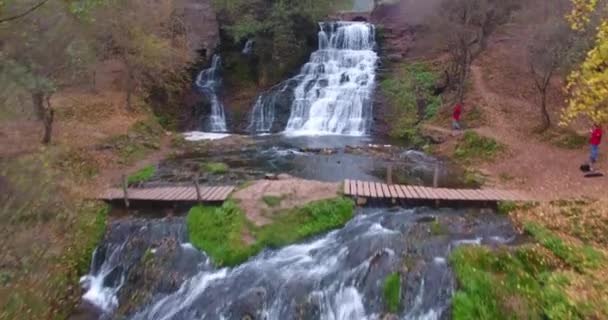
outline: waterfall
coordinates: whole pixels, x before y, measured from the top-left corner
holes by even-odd
[[[226,132],[227,130],[224,108],[218,96],[218,92],[221,86],[221,78],[220,74],[221,70],[221,57],[217,54],[213,56],[210,68],[204,70],[200,72],[196,80],[196,85],[209,100],[211,104],[211,112],[209,119],[208,127],[211,132]]]
[[[253,39],[248,39],[246,42],[242,51],[242,54],[247,55],[249,55],[253,53],[253,49],[255,42],[255,40]]]
[[[319,49],[312,54],[309,62],[305,64],[297,78],[299,83],[294,92],[294,99],[285,133],[297,135],[340,134],[357,136],[364,135],[368,132],[372,116],[372,96],[375,85],[375,72],[378,56],[374,51],[375,47],[375,30],[373,25],[363,22],[326,22],[320,23],[319,40]]]
[[[276,116],[276,108],[277,100],[280,96],[280,95],[285,93],[289,87],[289,82],[288,81],[279,85],[280,89],[276,91],[272,89],[258,97],[252,111],[248,131],[255,133],[270,133],[274,124]]]

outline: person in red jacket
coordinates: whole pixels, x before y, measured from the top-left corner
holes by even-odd
[[[591,146],[590,165],[592,165],[597,162],[599,154],[599,145],[600,145],[603,133],[602,129],[600,125],[596,123],[591,130],[590,143]]]
[[[452,126],[453,130],[461,130],[460,119],[462,112],[462,106],[459,104],[455,106],[453,110],[453,119]]]

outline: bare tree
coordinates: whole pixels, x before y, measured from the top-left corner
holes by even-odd
[[[33,12],[44,5],[45,3],[49,1],[50,0],[43,0],[19,13],[15,14],[11,16],[5,17],[0,18],[0,24],[8,22],[22,18],[29,14]]]
[[[557,16],[548,19],[543,23],[535,28],[535,30],[528,46],[528,61],[529,69],[540,98],[539,108],[542,121],[540,130],[545,132],[551,125],[551,118],[547,108],[547,95],[551,80],[556,73],[558,69],[566,63],[573,44],[573,39],[571,30],[566,24],[563,18]]]
[[[78,21],[70,12],[67,4],[62,1],[50,1],[34,10],[28,10],[29,14],[4,25],[0,29],[0,61],[0,72],[7,74],[12,81],[29,92],[37,119],[43,123],[44,132],[42,142],[46,144],[51,141],[54,113],[51,103],[51,97],[57,90],[78,80],[83,75],[90,52],[86,35],[83,31]]]
[[[441,4],[435,25],[436,33],[440,35],[440,40],[445,44],[451,60],[448,72],[451,81],[456,87],[458,103],[462,103],[464,98],[466,81],[468,77],[471,64],[478,53],[484,49],[486,38],[499,25],[509,20],[511,13],[519,8],[520,0],[444,0]]]
[[[192,59],[181,24],[176,15],[173,0],[161,0],[152,2],[145,0],[131,0],[105,5],[96,12],[96,28],[98,37],[103,44],[103,50],[109,56],[115,56],[121,59],[126,69],[126,75],[124,84],[126,105],[128,110],[132,110],[132,97],[135,92],[143,87],[150,88],[156,85],[162,85],[165,79],[176,75],[181,72]]]

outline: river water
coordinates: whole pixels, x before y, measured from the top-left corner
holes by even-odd
[[[405,275],[402,284],[404,308],[398,319],[442,319],[449,315],[449,303],[455,284],[447,260],[450,251],[456,246],[466,243],[497,245],[512,241],[514,232],[506,218],[473,210],[468,211],[445,209],[368,208],[358,210],[356,217],[343,228],[279,250],[267,250],[238,267],[231,269],[216,269],[204,254],[192,248],[185,235],[185,222],[183,218],[159,219],[127,219],[115,221],[95,255],[91,274],[82,280],[88,289],[84,299],[104,310],[100,318],[109,318],[117,312],[131,319],[354,319],[380,319],[384,313],[382,286],[385,277],[395,271]],[[162,261],[154,266],[158,269],[142,281],[141,268],[152,268],[147,261]],[[133,305],[132,296],[144,287],[148,298]],[[444,232],[435,235],[431,230],[431,221],[437,221],[446,227]],[[130,306],[121,309],[121,302]]]

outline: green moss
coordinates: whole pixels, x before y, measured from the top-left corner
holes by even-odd
[[[314,202],[302,207],[287,210],[278,214],[276,219],[271,223],[262,227],[255,227],[247,220],[245,214],[234,201],[228,201],[221,207],[210,207],[198,206],[191,209],[187,218],[188,229],[191,241],[193,245],[209,254],[218,266],[235,266],[245,261],[251,256],[256,254],[265,247],[278,248],[342,226],[353,217],[354,204],[351,200],[344,198],[336,198],[336,199]],[[248,233],[256,237],[256,242],[252,244],[245,243],[242,236]]]
[[[139,170],[133,174],[128,176],[127,180],[128,184],[134,184],[144,182],[149,180],[155,175],[156,171],[157,170],[155,166],[151,165],[143,168]]]
[[[454,156],[455,158],[465,162],[474,161],[485,161],[492,160],[505,148],[501,144],[491,138],[481,136],[473,131],[466,131],[462,139],[458,144],[454,152]]]
[[[321,233],[329,231],[342,226],[352,218],[354,210],[354,205],[353,201],[347,198],[340,197],[335,199],[314,202],[302,207],[285,210],[284,212],[279,213],[273,223],[265,226],[254,232],[259,242],[266,246],[276,248],[284,246]]]
[[[486,178],[484,175],[477,171],[473,169],[466,169],[462,178],[462,181],[467,187],[472,188],[478,188],[485,184]]]
[[[275,207],[280,206],[280,205],[283,200],[283,198],[282,197],[274,196],[267,195],[262,197],[263,202],[269,207]]]
[[[392,313],[396,313],[399,311],[401,302],[401,278],[399,273],[393,273],[386,277],[384,281],[383,292],[385,305],[388,311]]]
[[[529,223],[524,226],[524,230],[533,236],[538,242],[551,251],[558,257],[575,269],[580,272],[584,272],[590,269],[596,269],[602,265],[605,262],[605,258],[603,254],[589,246],[577,246],[569,244],[541,225],[533,223]]]
[[[392,108],[390,135],[395,138],[405,139],[414,144],[418,144],[422,143],[419,133],[418,125],[421,120],[425,120],[432,119],[437,113],[442,104],[441,96],[434,96],[434,91],[435,83],[438,78],[428,65],[421,63],[415,63],[413,64],[405,64],[398,67],[398,71],[388,76],[380,85],[384,94],[388,99]],[[419,101],[425,101],[423,110],[419,110]]]
[[[438,236],[446,234],[446,229],[444,225],[438,220],[436,220],[432,222],[430,227],[430,231],[433,236]]]
[[[229,171],[229,167],[226,163],[222,163],[208,162],[210,163],[205,163],[201,164],[201,169],[209,173],[219,175],[225,174]]]
[[[502,201],[497,204],[497,211],[498,213],[503,215],[507,215],[514,211],[518,209],[518,207],[516,203],[511,201]]]

